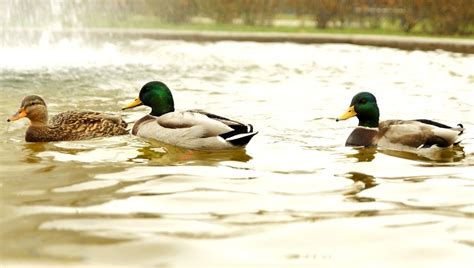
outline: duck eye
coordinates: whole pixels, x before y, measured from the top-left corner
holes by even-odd
[[[367,103],[367,101],[364,97],[364,99],[362,99],[358,102],[361,104],[363,104]]]

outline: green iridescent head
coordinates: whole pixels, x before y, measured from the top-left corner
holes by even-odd
[[[377,104],[376,99],[374,95],[368,92],[360,92],[354,96],[351,102],[349,109],[336,120],[345,120],[352,117],[356,116],[359,120],[359,126],[370,127],[378,127],[379,123],[379,110]]]
[[[144,85],[140,91],[139,97],[132,102],[127,105],[122,109],[127,109],[136,107],[142,105],[144,105],[152,108],[151,115],[156,116],[160,116],[167,113],[174,111],[174,103],[171,91],[163,82],[157,81],[152,81]]]

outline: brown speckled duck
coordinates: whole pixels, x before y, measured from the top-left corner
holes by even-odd
[[[24,98],[21,104],[19,111],[10,117],[7,121],[14,121],[26,117],[30,120],[30,125],[26,131],[25,140],[29,142],[69,141],[89,139],[99,137],[107,137],[128,134],[127,125],[120,117],[108,115],[96,112],[84,111],[69,111],[55,115],[48,124],[48,115],[46,103],[41,97],[35,95],[31,95]]]

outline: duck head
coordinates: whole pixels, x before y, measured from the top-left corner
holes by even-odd
[[[144,105],[152,108],[151,115],[156,116],[160,116],[167,113],[174,111],[174,103],[171,91],[163,82],[157,81],[152,81],[144,85],[140,91],[139,97],[124,107],[123,106],[122,110],[129,109],[139,106]]]
[[[340,116],[336,121],[348,119],[355,116],[359,119],[359,126],[370,127],[378,127],[379,123],[379,111],[375,96],[368,92],[360,92],[354,96],[351,102],[350,106],[347,111]]]
[[[36,95],[32,95],[25,97],[22,101],[20,108],[17,113],[14,114],[7,119],[8,122],[18,120],[25,117],[29,119],[32,125],[48,124],[48,116],[47,107],[45,101],[40,97]]]

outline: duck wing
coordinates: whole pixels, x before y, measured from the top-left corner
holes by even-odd
[[[119,116],[110,115],[102,113],[90,111],[84,111],[80,112],[76,111],[69,111],[62,113],[58,114],[52,117],[51,122],[53,124],[66,124],[73,123],[77,121],[88,122],[92,122],[109,121],[122,127],[125,128],[129,125]]]
[[[253,131],[253,126],[249,124],[244,124],[240,122],[200,110],[188,110],[188,111],[168,113],[157,118],[157,122],[161,127],[174,129],[179,128],[190,128],[189,135],[196,138],[220,137],[234,145],[244,145],[248,143],[253,136],[258,133]]]
[[[73,133],[80,134],[82,131],[85,135],[89,134],[93,136],[110,135],[121,135],[129,133],[126,129],[127,123],[118,116],[109,115],[97,112],[83,111],[85,112],[73,111],[70,111],[62,113],[55,116],[51,119],[51,126],[55,126],[68,129]]]
[[[379,139],[385,139],[392,144],[399,144],[411,147],[420,148],[428,148],[434,145],[441,147],[447,147],[456,143],[459,137],[462,133],[464,129],[462,127],[458,128],[453,128],[437,122],[425,119],[420,119],[416,120],[388,120],[379,123]]]
[[[417,121],[422,123],[431,125],[442,128],[450,129],[454,130],[459,131],[459,134],[457,135],[462,135],[464,131],[464,127],[462,123],[456,125],[458,126],[456,128],[434,121],[426,119],[417,119],[413,121]]]

